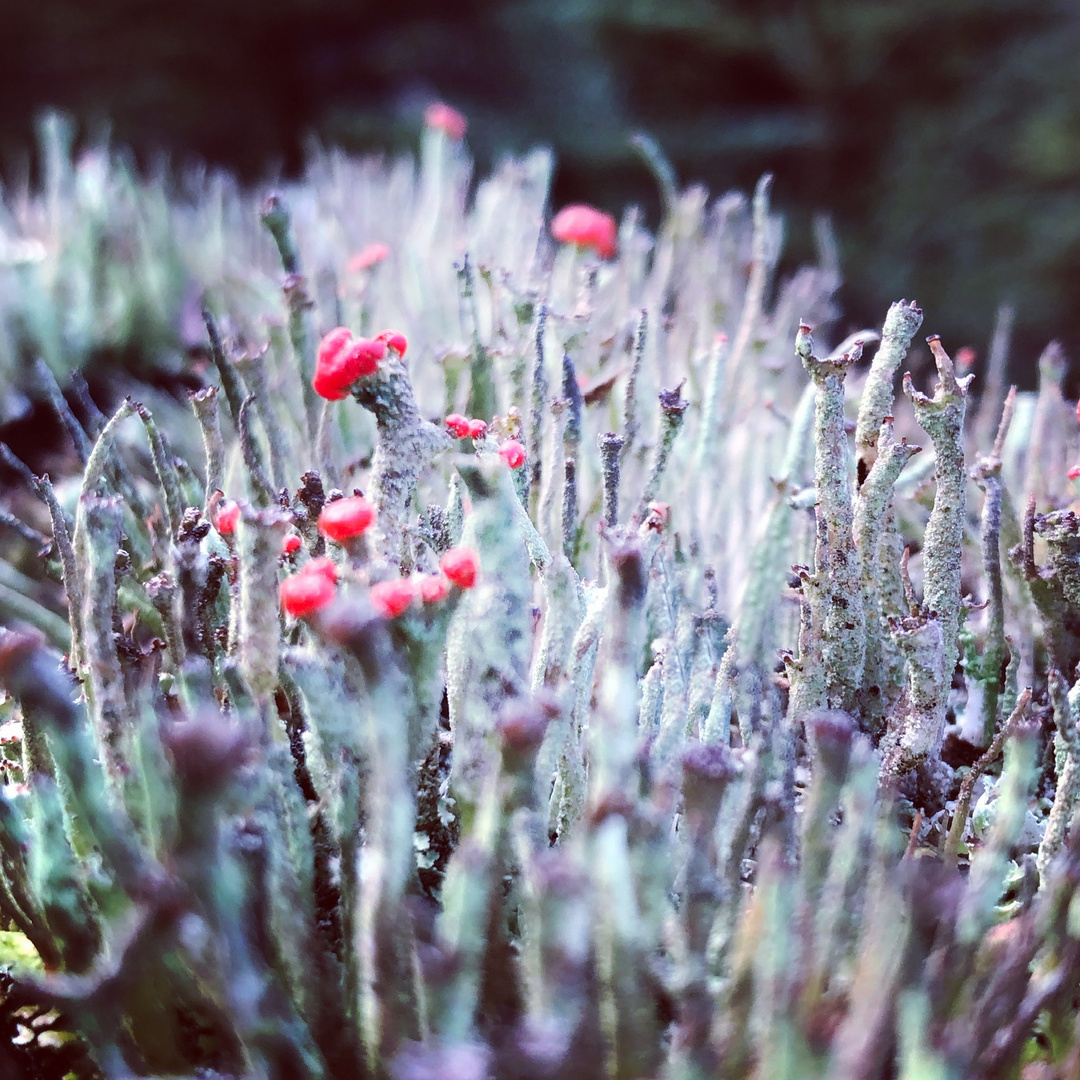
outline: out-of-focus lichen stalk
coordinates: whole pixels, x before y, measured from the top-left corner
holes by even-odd
[[[527,445],[531,450],[527,464],[529,471],[529,485],[534,499],[538,498],[542,476],[542,456],[539,450],[543,444],[548,389],[544,340],[547,324],[547,306],[541,303],[538,308],[534,339],[534,356],[531,373],[527,436]]]
[[[906,356],[914,335],[922,324],[923,314],[915,303],[902,300],[891,305],[885,319],[879,346],[874,356],[862,391],[856,428],[855,441],[859,487],[864,483],[879,452],[879,439],[885,419],[892,411],[894,394],[893,385],[896,372]]]
[[[125,698],[124,681],[117,654],[113,620],[116,601],[115,563],[121,536],[122,512],[119,498],[101,498],[91,495],[81,499],[86,535],[84,578],[83,636],[86,653],[89,699],[95,728],[110,780],[118,784],[128,770],[123,751]]]
[[[366,696],[367,744],[372,761],[364,782],[365,844],[359,855],[359,891],[355,941],[360,969],[362,1030],[372,1070],[377,1072],[378,1060],[388,1060],[403,1041],[419,1037],[419,1020],[411,928],[399,914],[414,875],[413,842],[416,811],[408,726],[400,721],[403,710],[406,714],[414,699],[386,624],[379,618],[365,617],[355,611],[330,614],[322,630],[345,645],[361,665]],[[393,994],[382,988],[395,987]]]
[[[275,241],[286,277],[283,286],[289,314],[289,333],[301,383],[309,447],[315,447],[318,425],[319,402],[312,384],[315,368],[315,346],[311,312],[313,304],[307,292],[305,279],[302,275],[289,211],[284,201],[278,194],[271,193],[264,201],[260,211],[260,219]]]
[[[850,456],[844,418],[844,378],[851,365],[861,356],[861,343],[856,342],[851,351],[836,358],[820,360],[813,356],[813,341],[809,327],[801,323],[795,348],[815,386],[815,479],[818,501],[817,512],[824,521],[824,529],[819,529],[814,568],[815,587],[821,606],[821,653],[824,670],[826,704],[835,708],[851,708],[862,680],[865,657],[865,627],[858,555],[854,542],[851,482],[849,472]]]
[[[683,882],[676,955],[681,971],[677,1026],[673,1046],[676,1061],[681,1061],[688,1074],[703,1077],[715,1074],[717,1059],[710,1037],[715,1000],[709,989],[708,947],[713,925],[723,895],[717,872],[718,856],[716,834],[717,820],[723,799],[738,771],[729,749],[723,744],[690,743],[682,752],[682,785],[685,813],[685,841],[686,862],[682,877]]]
[[[564,436],[569,417],[567,400],[555,397],[550,404],[551,422],[548,426],[548,439],[546,445],[536,451],[546,458],[536,515],[539,525],[538,529],[553,548],[561,545],[561,491],[565,478],[565,449]],[[520,491],[520,485],[517,479],[525,468],[515,470],[515,486]]]
[[[766,639],[774,617],[774,607],[789,574],[794,490],[802,481],[811,441],[815,411],[815,389],[812,381],[802,393],[790,426],[784,457],[775,482],[776,490],[752,558],[750,572],[739,601],[737,624],[737,639],[741,666],[762,665],[769,656],[773,642]]]
[[[453,616],[447,639],[447,693],[451,728],[454,733],[452,788],[467,825],[470,809],[480,797],[487,777],[496,764],[491,728],[507,693],[525,691],[529,684],[531,586],[526,548],[515,508],[523,514],[509,472],[499,458],[479,465],[462,463],[458,469],[474,505],[462,532],[462,543],[478,551],[482,574],[474,587],[466,593]]]
[[[801,860],[802,890],[809,910],[815,910],[820,902],[832,852],[832,820],[847,778],[853,743],[858,727],[850,715],[839,710],[822,709],[807,714],[805,726],[813,757],[812,777],[802,816]]]
[[[92,443],[83,427],[76,418],[63,395],[54,375],[43,359],[38,358],[33,365],[39,386],[44,390],[50,404],[71,438],[80,461],[84,466],[92,449]]]
[[[106,795],[107,782],[86,710],[73,704],[72,682],[60,665],[58,655],[42,647],[41,642],[29,633],[11,632],[0,636],[0,684],[30,712],[46,735],[58,774],[63,777],[70,795],[70,813],[78,816],[91,840],[99,846],[107,866],[123,889],[132,897],[143,895],[154,883],[160,871],[146,857],[137,842],[133,825],[118,803]]]
[[[1001,754],[1005,744],[1025,715],[1032,696],[1030,688],[1026,688],[1019,696],[1012,712],[993,737],[987,749],[973,764],[961,782],[951,824],[942,853],[946,865],[955,867],[968,821],[968,813],[976,782]]]
[[[377,372],[359,383],[354,392],[357,401],[375,415],[378,438],[372,465],[368,495],[376,506],[377,518],[370,531],[373,546],[380,556],[393,564],[401,564],[404,557],[405,530],[409,522],[412,499],[420,477],[438,451],[451,446],[447,433],[421,417],[406,367],[399,358],[390,354],[380,364]]]
[[[966,477],[962,436],[968,386],[974,376],[956,377],[952,362],[935,334],[927,339],[935,360],[939,377],[932,399],[915,390],[909,373],[904,376],[904,391],[913,406],[917,422],[930,434],[934,444],[936,485],[934,504],[924,533],[923,546],[924,581],[923,600],[925,607],[940,618],[946,670],[951,674],[957,660],[959,621],[961,602],[961,566],[966,508]]]
[[[879,824],[878,850],[870,876],[854,975],[850,984],[851,1006],[833,1038],[827,1076],[870,1079],[879,1075],[889,1052],[889,1034],[895,1012],[897,997],[904,984],[904,966],[913,933],[912,921],[902,891],[887,880],[881,861],[884,856]]]
[[[151,451],[151,456],[156,474],[164,497],[164,508],[170,541],[174,540],[179,527],[183,508],[183,501],[176,469],[172,461],[164,440],[150,412],[140,403],[136,403],[135,408],[146,429]]]
[[[1075,443],[1072,433],[1075,429],[1075,411],[1065,402],[1062,392],[1062,383],[1068,367],[1064,350],[1058,341],[1050,341],[1038,360],[1039,385],[1027,446],[1023,494],[1035,497],[1038,504],[1043,505],[1055,498],[1061,490],[1062,480],[1070,465],[1069,450]]]
[[[1051,670],[1048,676],[1049,693],[1052,701],[1056,733],[1055,740],[1064,752],[1059,757],[1057,768],[1057,786],[1043,837],[1038,849],[1037,862],[1040,878],[1040,887],[1044,887],[1049,879],[1051,866],[1061,849],[1074,814],[1080,790],[1080,682],[1070,690],[1059,672]]]
[[[812,973],[807,980],[804,995],[820,994],[835,977],[835,972],[848,954],[862,915],[860,906],[873,850],[877,789],[878,759],[868,740],[856,739],[852,744],[847,780],[841,796],[841,823],[833,833],[827,872],[817,905],[806,913],[814,929],[812,957],[809,961]]]
[[[270,480],[265,471],[262,450],[252,426],[252,418],[255,402],[254,395],[250,395],[242,402],[238,418],[238,429],[242,459],[248,475],[248,489],[252,498],[258,505],[267,506],[273,502],[275,494]]]
[[[746,405],[749,388],[756,380],[758,373],[755,366],[746,364],[747,355],[756,335],[761,332],[765,295],[772,267],[769,248],[770,232],[769,199],[773,179],[771,174],[763,174],[756,185],[752,201],[752,220],[751,263],[738,325],[734,335],[726,365],[731,396],[736,411]]]
[[[592,869],[595,908],[594,923],[599,1028],[603,1042],[604,1072],[612,1080],[632,1080],[637,1077],[654,1075],[661,1063],[656,1040],[661,1027],[645,981],[642,960],[654,946],[647,932],[648,912],[643,910],[643,897],[639,897],[641,864],[631,842],[629,813],[620,812],[619,802],[627,788],[612,794],[612,813],[597,805],[596,813],[602,815],[589,834],[587,850]]]
[[[730,353],[727,334],[718,333],[710,350],[705,382],[705,387],[694,455],[694,468],[697,475],[708,476],[714,473],[722,441],[720,426],[721,412],[721,401],[724,391]]]
[[[994,326],[986,361],[983,391],[979,398],[978,410],[971,426],[971,445],[978,448],[990,444],[993,433],[997,425],[1006,392],[1006,377],[1011,347],[1015,310],[1011,304],[1001,304],[996,311]]]
[[[206,466],[206,481],[204,501],[204,511],[209,505],[210,498],[214,491],[223,490],[225,454],[220,425],[217,399],[218,387],[209,386],[191,394],[189,398],[196,416],[202,434]]]
[[[971,869],[969,880],[957,918],[957,935],[960,942],[972,943],[978,940],[995,921],[995,908],[1000,898],[1002,884],[1008,868],[1010,851],[1020,836],[1028,810],[1028,793],[1035,777],[1038,731],[1034,725],[1017,724],[1014,736],[1006,745],[1004,770],[1001,778],[994,822],[987,842]]]
[[[36,478],[35,487],[48,508],[52,525],[53,541],[60,557],[64,587],[67,599],[71,639],[70,653],[72,666],[77,669],[83,661],[82,652],[81,614],[83,606],[82,583],[70,533],[68,517],[58,500],[48,474]]]
[[[584,807],[586,796],[586,753],[584,731],[591,715],[593,685],[599,642],[602,635],[608,602],[609,586],[587,590],[584,613],[572,640],[568,662],[570,676],[568,722],[564,730],[561,725],[553,725],[542,748],[537,768],[537,776],[550,776],[555,769],[555,781],[550,794],[548,828],[549,835],[562,836],[579,820]]]
[[[245,395],[241,381],[236,371],[227,359],[219,328],[209,308],[204,302],[201,312],[207,332],[210,354],[219,375],[234,426],[238,427],[240,411]]]
[[[859,559],[862,597],[866,636],[866,648],[860,702],[860,715],[871,730],[878,726],[882,715],[883,692],[889,688],[885,640],[887,629],[882,591],[881,538],[889,517],[895,481],[911,457],[920,451],[921,447],[907,444],[906,439],[895,442],[891,417],[886,415],[873,445],[876,455],[857,496],[854,517],[854,537]]]
[[[242,511],[238,531],[239,594],[238,653],[241,671],[253,697],[265,707],[278,682],[278,662],[280,639],[277,565],[282,542],[290,523],[289,516],[277,509],[256,510],[245,507]],[[285,734],[267,708],[263,719],[268,728],[261,736],[270,741],[279,741]]]
[[[631,367],[626,387],[624,403],[623,442],[620,452],[620,462],[624,463],[631,452],[638,449],[636,445],[640,426],[638,414],[637,389],[643,363],[648,336],[648,311],[642,308],[635,335]]]
[[[474,270],[467,252],[457,270],[463,315],[468,321],[468,330],[471,341],[470,374],[470,386],[467,408],[468,415],[490,422],[498,408],[497,393],[491,356],[481,339]]]
[[[247,386],[266,434],[270,457],[270,478],[276,491],[286,484],[286,461],[289,455],[284,439],[282,428],[274,411],[266,375],[265,355],[268,349],[264,348],[254,352],[243,349],[233,351],[230,357],[233,366],[239,371]]]
[[[606,618],[607,629],[601,642],[597,664],[602,674],[595,712],[589,728],[590,752],[589,786],[592,802],[630,790],[634,759],[637,752],[638,691],[637,684],[645,630],[644,612],[649,566],[655,543],[646,546],[638,535],[615,532],[607,535],[609,568],[611,575]]]

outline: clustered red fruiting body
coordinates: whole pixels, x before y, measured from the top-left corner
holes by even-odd
[[[1073,466],[1067,471],[1067,476],[1071,481],[1080,478],[1080,466]]]
[[[358,273],[368,269],[386,259],[390,253],[389,246],[381,242],[375,242],[368,245],[352,256],[346,264],[346,273]]]
[[[357,376],[349,383],[350,387],[358,378],[373,374],[377,370],[379,361],[383,359],[386,353],[386,347],[385,342],[375,339],[356,339],[350,346],[345,355],[344,362],[350,372]]]
[[[403,615],[417,599],[426,604],[439,603],[449,596],[449,583],[446,577],[439,575],[416,574],[409,577],[379,583],[371,587],[369,595],[372,605],[380,616],[389,619]]]
[[[428,603],[440,602],[448,596],[449,588],[447,580],[439,575],[417,575],[414,580],[416,588],[423,602]]]
[[[295,618],[304,618],[329,604],[336,596],[336,571],[329,559],[315,559],[308,563],[298,572],[285,578],[281,583],[279,592],[282,609]]]
[[[316,360],[316,369],[312,384],[317,394],[328,400],[342,400],[347,397],[353,385],[362,377],[373,374],[386,353],[386,342],[378,339],[355,338],[347,327],[338,327],[326,334],[319,345]]]
[[[224,500],[219,503],[213,518],[213,524],[220,535],[230,535],[234,533],[240,517],[240,505],[232,500]]]
[[[328,538],[340,542],[359,536],[368,530],[376,519],[376,507],[363,496],[352,496],[326,504],[319,516],[318,523],[319,531]]]
[[[617,247],[617,224],[612,216],[585,204],[572,204],[561,209],[551,222],[551,234],[558,242],[575,244],[579,247],[593,249],[603,258],[610,258],[615,254]]]
[[[480,566],[479,557],[475,551],[466,547],[456,547],[445,552],[440,561],[442,572],[451,583],[463,589],[472,588],[476,581]]]
[[[481,438],[485,435],[487,428],[487,423],[481,419],[473,419],[468,420],[468,429],[467,433],[470,438],[476,439]]]
[[[399,578],[399,579],[377,583],[370,588],[370,599],[377,612],[384,618],[394,618],[403,614],[411,605],[417,594],[414,584],[409,578]]]
[[[301,538],[297,533],[290,533],[283,537],[281,547],[282,556],[290,556],[296,553],[300,548],[302,543]]]
[[[465,135],[467,128],[467,122],[464,116],[457,110],[443,102],[436,102],[427,107],[424,114],[424,121],[427,127],[441,131],[454,140],[461,140]]]
[[[463,438],[467,436],[469,432],[469,420],[461,414],[451,413],[446,416],[444,421],[446,426],[452,435],[456,438]]]
[[[508,440],[499,447],[499,457],[512,469],[518,469],[523,465],[526,459],[526,455],[524,447],[521,443],[515,440]]]
[[[375,340],[383,342],[387,348],[396,352],[399,357],[404,357],[407,349],[407,339],[404,335],[397,331],[391,330],[385,330],[376,336]]]
[[[302,572],[318,574],[328,579],[331,583],[336,584],[338,579],[337,568],[332,559],[325,556],[312,559],[302,568]]]

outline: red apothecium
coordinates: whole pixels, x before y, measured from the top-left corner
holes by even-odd
[[[317,394],[329,400],[342,400],[348,396],[348,390],[355,378],[351,377],[345,358],[353,339],[352,333],[345,327],[337,327],[322,338],[317,351],[316,362],[316,369],[312,384]]]
[[[384,343],[386,347],[393,350],[401,357],[405,355],[408,343],[405,335],[393,330],[385,330],[376,336],[376,341],[380,341]]]
[[[320,532],[325,536],[339,542],[361,535],[375,522],[376,510],[373,504],[363,496],[352,496],[326,504],[319,516],[318,525]]]
[[[303,572],[319,574],[327,578],[332,583],[336,584],[338,579],[337,568],[332,559],[326,556],[322,556],[308,561],[302,568]]]
[[[380,242],[375,242],[368,245],[350,258],[346,265],[346,271],[350,273],[357,273],[370,268],[387,258],[391,250],[387,244]]]
[[[595,250],[602,258],[610,258],[615,254],[617,246],[617,227],[614,217],[586,204],[572,204],[560,210],[551,223],[551,234],[556,240]]]
[[[280,600],[282,608],[289,614],[297,618],[303,618],[323,608],[333,600],[336,594],[334,578],[308,565],[297,573],[285,578],[280,584]]]
[[[449,588],[447,580],[440,575],[417,575],[414,580],[416,588],[422,600],[426,603],[440,602],[448,596]]]
[[[499,455],[511,469],[516,469],[521,467],[524,463],[526,459],[525,449],[521,443],[515,440],[508,440],[501,445],[499,449]]]
[[[449,581],[460,588],[467,589],[473,587],[476,581],[480,566],[479,557],[475,551],[467,547],[455,547],[447,551],[441,558],[440,565],[443,573]]]
[[[403,614],[411,605],[417,594],[413,581],[403,578],[379,583],[372,586],[370,592],[370,599],[377,612],[385,618],[394,618]]]
[[[234,501],[226,499],[219,503],[213,518],[213,523],[220,535],[229,535],[235,532],[240,516],[240,505]]]
[[[461,414],[451,413],[446,416],[444,421],[447,428],[455,438],[465,438],[469,433],[469,420]]]
[[[452,139],[459,140],[463,138],[467,129],[467,122],[464,116],[457,110],[443,102],[437,102],[428,106],[425,111],[424,118],[426,126],[432,129],[442,131]]]

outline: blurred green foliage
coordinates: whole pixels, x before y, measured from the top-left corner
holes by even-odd
[[[811,255],[813,213],[833,213],[841,246],[845,309],[854,325],[868,322],[895,295],[934,296],[946,340],[985,346],[996,306],[1007,299],[1018,308],[1014,377],[1033,385],[1035,355],[1050,335],[1072,344],[1080,335],[1080,312],[1071,304],[1070,285],[1080,264],[1080,72],[1080,8],[1063,0],[961,0],[945,5],[923,0],[509,0],[442,4],[418,0],[383,6],[366,0],[198,0],[170,7],[133,0],[50,0],[4,7],[0,89],[7,104],[0,125],[0,158],[13,176],[32,141],[33,117],[48,104],[75,114],[90,136],[107,121],[118,144],[131,145],[146,162],[158,151],[225,164],[252,179],[278,166],[298,171],[310,132],[354,150],[397,149],[413,141],[422,106],[438,95],[463,108],[472,122],[470,142],[484,168],[501,152],[549,141],[557,153],[556,202],[584,198],[617,210],[627,200],[643,202],[655,220],[658,198],[628,142],[642,128],[659,140],[683,180],[701,179],[713,190],[749,186],[766,169],[776,173],[777,204],[788,209],[792,266]]]

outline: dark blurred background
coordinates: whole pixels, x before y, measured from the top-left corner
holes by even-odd
[[[502,153],[546,142],[558,152],[555,203],[583,199],[617,212],[629,200],[643,205],[654,223],[659,212],[654,183],[627,143],[636,130],[651,133],[671,159],[682,182],[703,181],[715,192],[752,185],[762,171],[775,173],[775,204],[788,216],[788,264],[813,257],[811,222],[816,211],[831,213],[841,245],[845,310],[851,324],[879,324],[890,299],[915,296],[927,308],[927,328],[985,351],[997,305],[1010,300],[1017,310],[1013,376],[1031,386],[1035,354],[1051,336],[1080,353],[1080,89],[1080,5],[1073,0],[581,0],[396,0],[182,0],[167,5],[146,0],[1,0],[0,5],[0,166],[9,178],[33,167],[34,121],[45,107],[59,107],[76,117],[85,138],[106,130],[148,162],[164,151],[175,162],[201,157],[253,180],[298,168],[310,134],[360,151],[413,147],[423,106],[438,97],[460,108],[470,120],[469,143],[483,170]]]

